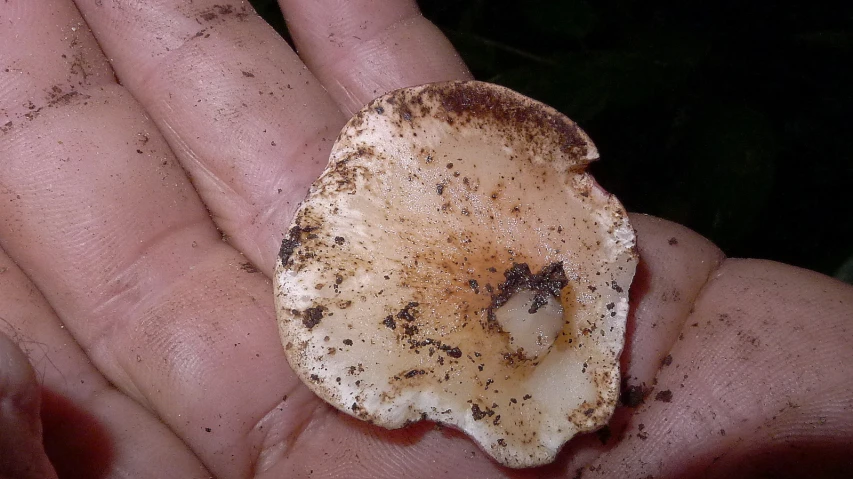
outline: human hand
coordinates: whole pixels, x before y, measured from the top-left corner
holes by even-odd
[[[529,472],[500,469],[459,432],[422,423],[396,432],[374,428],[333,410],[310,393],[289,370],[276,331],[269,274],[294,209],[325,164],[331,144],[347,117],[370,99],[396,87],[470,76],[443,37],[406,2],[282,0],[301,60],[250,10],[235,2],[77,2],[99,43],[68,1],[13,1],[0,5],[0,76],[0,243],[10,257],[0,256],[0,329],[25,351],[36,375],[8,341],[0,344],[0,398],[13,406],[0,409],[0,475],[47,478],[53,466],[60,476],[203,477],[573,477],[583,467],[585,477],[675,477],[705,473],[721,477],[781,467],[787,472],[800,461],[812,469],[827,459],[840,472],[853,439],[851,379],[851,288],[817,274],[768,262],[724,259],[715,246],[680,226],[640,215],[633,215],[642,263],[631,291],[633,309],[623,369],[628,385],[650,388],[643,405],[618,409],[606,445],[601,434],[582,437],[567,445],[556,464]],[[40,447],[40,426],[51,465]]]

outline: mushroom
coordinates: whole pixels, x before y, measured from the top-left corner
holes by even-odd
[[[466,431],[492,458],[509,467],[531,467],[551,462],[563,444],[575,435],[602,427],[610,418],[620,390],[619,358],[624,342],[629,287],[637,261],[634,232],[620,202],[597,185],[584,168],[599,155],[591,140],[577,125],[554,109],[502,87],[480,82],[446,82],[398,90],[372,101],[349,121],[337,139],[327,167],[301,205],[281,247],[275,275],[279,329],[289,363],[310,389],[339,410],[384,428],[399,428],[419,420],[431,420]]]

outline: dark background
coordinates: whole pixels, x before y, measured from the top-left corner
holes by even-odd
[[[811,1],[775,1],[657,2],[622,0],[421,0],[423,13],[444,31],[479,80],[502,84],[557,108],[579,123],[594,138],[603,159],[591,168],[598,182],[621,199],[627,208],[680,222],[715,241],[729,256],[767,258],[809,268],[853,282],[853,76],[853,1],[836,5]],[[286,36],[284,25],[274,0],[251,0],[260,13]]]

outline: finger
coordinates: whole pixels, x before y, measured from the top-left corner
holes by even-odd
[[[223,242],[162,137],[126,91],[115,85],[87,85],[84,80],[75,94],[56,104],[26,83],[6,92],[2,107],[33,104],[38,114],[16,117],[14,127],[0,134],[0,151],[4,151],[0,179],[0,241],[47,298],[77,342],[111,383],[153,411],[177,432],[219,476],[246,476],[262,448],[268,431],[253,428],[276,407],[290,384],[299,384],[288,371],[275,330],[269,282],[253,270],[239,254]],[[42,44],[43,33],[56,27],[47,11],[60,5],[45,0],[26,22],[14,22],[2,30],[4,41],[15,37],[20,48],[0,51],[0,64],[21,66],[23,56],[41,57],[25,74],[55,82],[69,74],[67,66],[50,59],[79,56],[86,65],[90,51],[79,48],[84,42],[56,35],[57,42]],[[82,37],[87,33],[71,8],[59,16]]]
[[[784,472],[783,477],[847,477],[853,468],[849,455],[839,453],[853,445],[853,421],[849,412],[853,406],[853,389],[849,383],[853,373],[853,330],[849,326],[853,318],[853,288],[819,274],[771,262],[752,260],[727,260],[704,289],[671,352],[672,360],[658,375],[655,392],[632,421],[632,428],[623,444],[598,459],[589,477],[683,477],[701,473],[703,477],[766,476]]]
[[[472,78],[470,73],[452,46],[437,27],[421,15],[416,3],[410,0],[396,0],[381,2],[362,0],[280,0],[289,30],[303,59],[345,113],[351,115],[369,101],[391,90],[431,82]]]
[[[244,2],[238,6],[214,0],[142,2],[131,7],[121,2],[77,0],[78,5],[123,83],[142,104],[165,136],[227,240],[268,276],[272,273],[276,253],[296,207],[327,162],[331,145],[346,120],[335,104],[286,43]]]
[[[675,342],[700,292],[724,259],[723,253],[709,240],[681,225],[648,215],[632,214],[630,220],[637,232],[637,243],[640,260],[635,280],[631,287],[631,315],[625,350],[622,355],[624,382],[639,389],[638,393],[650,386],[662,363]]]
[[[194,455],[159,421],[147,411],[112,388],[94,368],[56,317],[41,295],[13,262],[0,249],[0,337],[7,335],[26,353],[26,357],[38,373],[38,383],[32,377],[35,391],[24,391],[37,400],[39,384],[43,398],[39,416],[38,401],[34,401],[34,420],[38,422],[38,443],[43,455],[45,446],[54,466],[61,476],[114,477],[131,471],[139,477],[204,477],[208,475]],[[11,429],[1,427],[0,443],[5,439],[14,441],[20,448],[22,436]],[[11,370],[0,366],[0,375]],[[44,438],[42,447],[41,426],[43,422]],[[166,467],[161,461],[167,457]]]
[[[0,436],[0,477],[5,477],[25,479],[50,478],[58,477],[52,467],[42,444],[42,428],[39,414],[40,398],[38,387],[33,371],[20,349],[0,330],[0,431],[4,431]]]

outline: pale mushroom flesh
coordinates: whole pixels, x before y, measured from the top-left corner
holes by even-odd
[[[634,232],[620,202],[597,185],[585,169],[599,154],[590,139],[576,124],[553,109],[505,88],[478,82],[447,82],[399,90],[374,100],[350,120],[335,143],[327,168],[311,189],[283,242],[275,276],[279,328],[288,360],[301,379],[320,397],[345,413],[387,428],[398,428],[419,420],[431,420],[462,429],[498,462],[511,467],[529,467],[551,462],[563,444],[577,434],[598,429],[608,421],[619,397],[619,356],[623,347],[630,285],[637,261]]]

